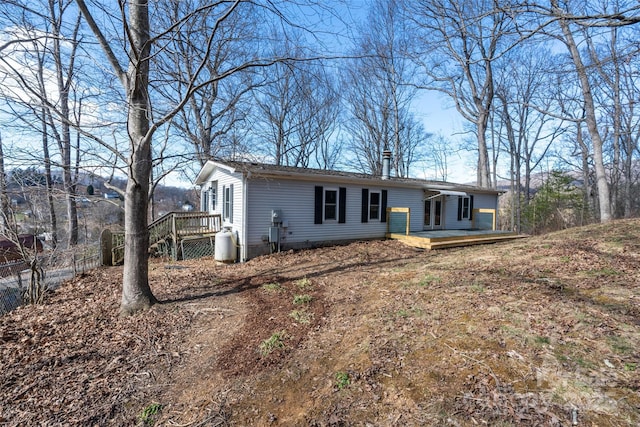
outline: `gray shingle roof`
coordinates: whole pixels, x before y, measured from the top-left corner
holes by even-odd
[[[363,173],[345,171],[322,169],[294,167],[254,162],[215,160],[211,160],[212,164],[218,164],[223,165],[249,176],[294,177],[305,179],[321,181],[323,180],[352,182],[357,181],[365,181],[379,185],[384,185],[398,187],[419,187],[429,190],[441,190],[468,191],[487,193],[498,193],[498,191],[491,189],[486,189],[471,185],[453,183],[442,181],[426,180],[414,178],[407,178],[391,177],[385,180],[381,177]]]

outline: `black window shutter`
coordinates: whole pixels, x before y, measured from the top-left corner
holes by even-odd
[[[368,189],[363,188],[362,191],[361,212],[361,222],[364,223],[368,222],[368,215],[369,197],[369,193]]]
[[[345,223],[346,221],[346,188],[340,186],[339,191],[339,215],[338,222],[341,223]]]
[[[314,224],[322,224],[323,216],[323,186],[315,186],[315,197]]]
[[[462,220],[463,200],[463,199],[460,195],[458,198],[458,214],[457,218],[459,222],[460,221]]]
[[[387,216],[386,212],[387,208],[387,190],[382,190],[381,195],[381,204],[380,208],[381,214],[381,222],[386,222],[387,220]]]
[[[468,197],[470,198],[469,205],[469,220],[472,220],[473,218],[473,209],[474,197],[475,196],[471,195]]]

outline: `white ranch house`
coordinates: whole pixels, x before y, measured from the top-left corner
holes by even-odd
[[[212,160],[206,163],[194,182],[201,188],[201,211],[222,215],[222,226],[232,230],[240,261],[276,251],[343,243],[359,240],[382,239],[389,235],[387,210],[398,208],[411,213],[405,223],[408,232],[421,232],[427,230],[464,230],[473,229],[492,230],[496,229],[499,191],[443,182],[385,176],[378,177],[365,174],[326,170],[300,168],[245,162],[217,161]]]

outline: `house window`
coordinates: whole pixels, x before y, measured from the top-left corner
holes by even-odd
[[[209,194],[207,190],[203,190],[201,194],[201,211],[204,212],[208,212],[209,202]]]
[[[462,219],[469,219],[470,205],[470,201],[469,197],[463,197],[462,200]]]
[[[371,220],[376,221],[386,222],[387,194],[387,190],[375,191],[370,191],[366,188],[362,188],[361,222],[365,223]]]
[[[212,182],[209,190],[209,195],[211,207],[211,211],[215,211],[217,206],[217,181],[213,181],[215,182]]]
[[[227,221],[233,223],[233,184],[227,186],[223,186],[223,218]]]
[[[473,202],[473,196],[460,196],[458,199],[458,221],[465,220],[472,220]]]
[[[337,189],[325,188],[322,186],[315,186],[314,199],[314,224],[321,224],[325,221],[336,221],[341,224],[346,222],[346,196],[347,192],[345,187],[340,187]]]
[[[378,220],[380,216],[380,192],[370,192],[369,209],[369,220]]]
[[[338,204],[338,191],[334,189],[325,189],[324,194],[324,220],[337,220]]]

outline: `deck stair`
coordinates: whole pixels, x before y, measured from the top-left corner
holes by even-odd
[[[204,212],[170,212],[155,220],[148,226],[149,234],[149,250],[169,256],[174,260],[181,259],[185,241],[195,242],[199,239],[207,239],[212,243],[212,238],[221,228],[222,221],[220,214],[211,214]],[[103,246],[103,265],[120,265],[124,259],[124,232],[110,232],[106,229],[102,236]]]

